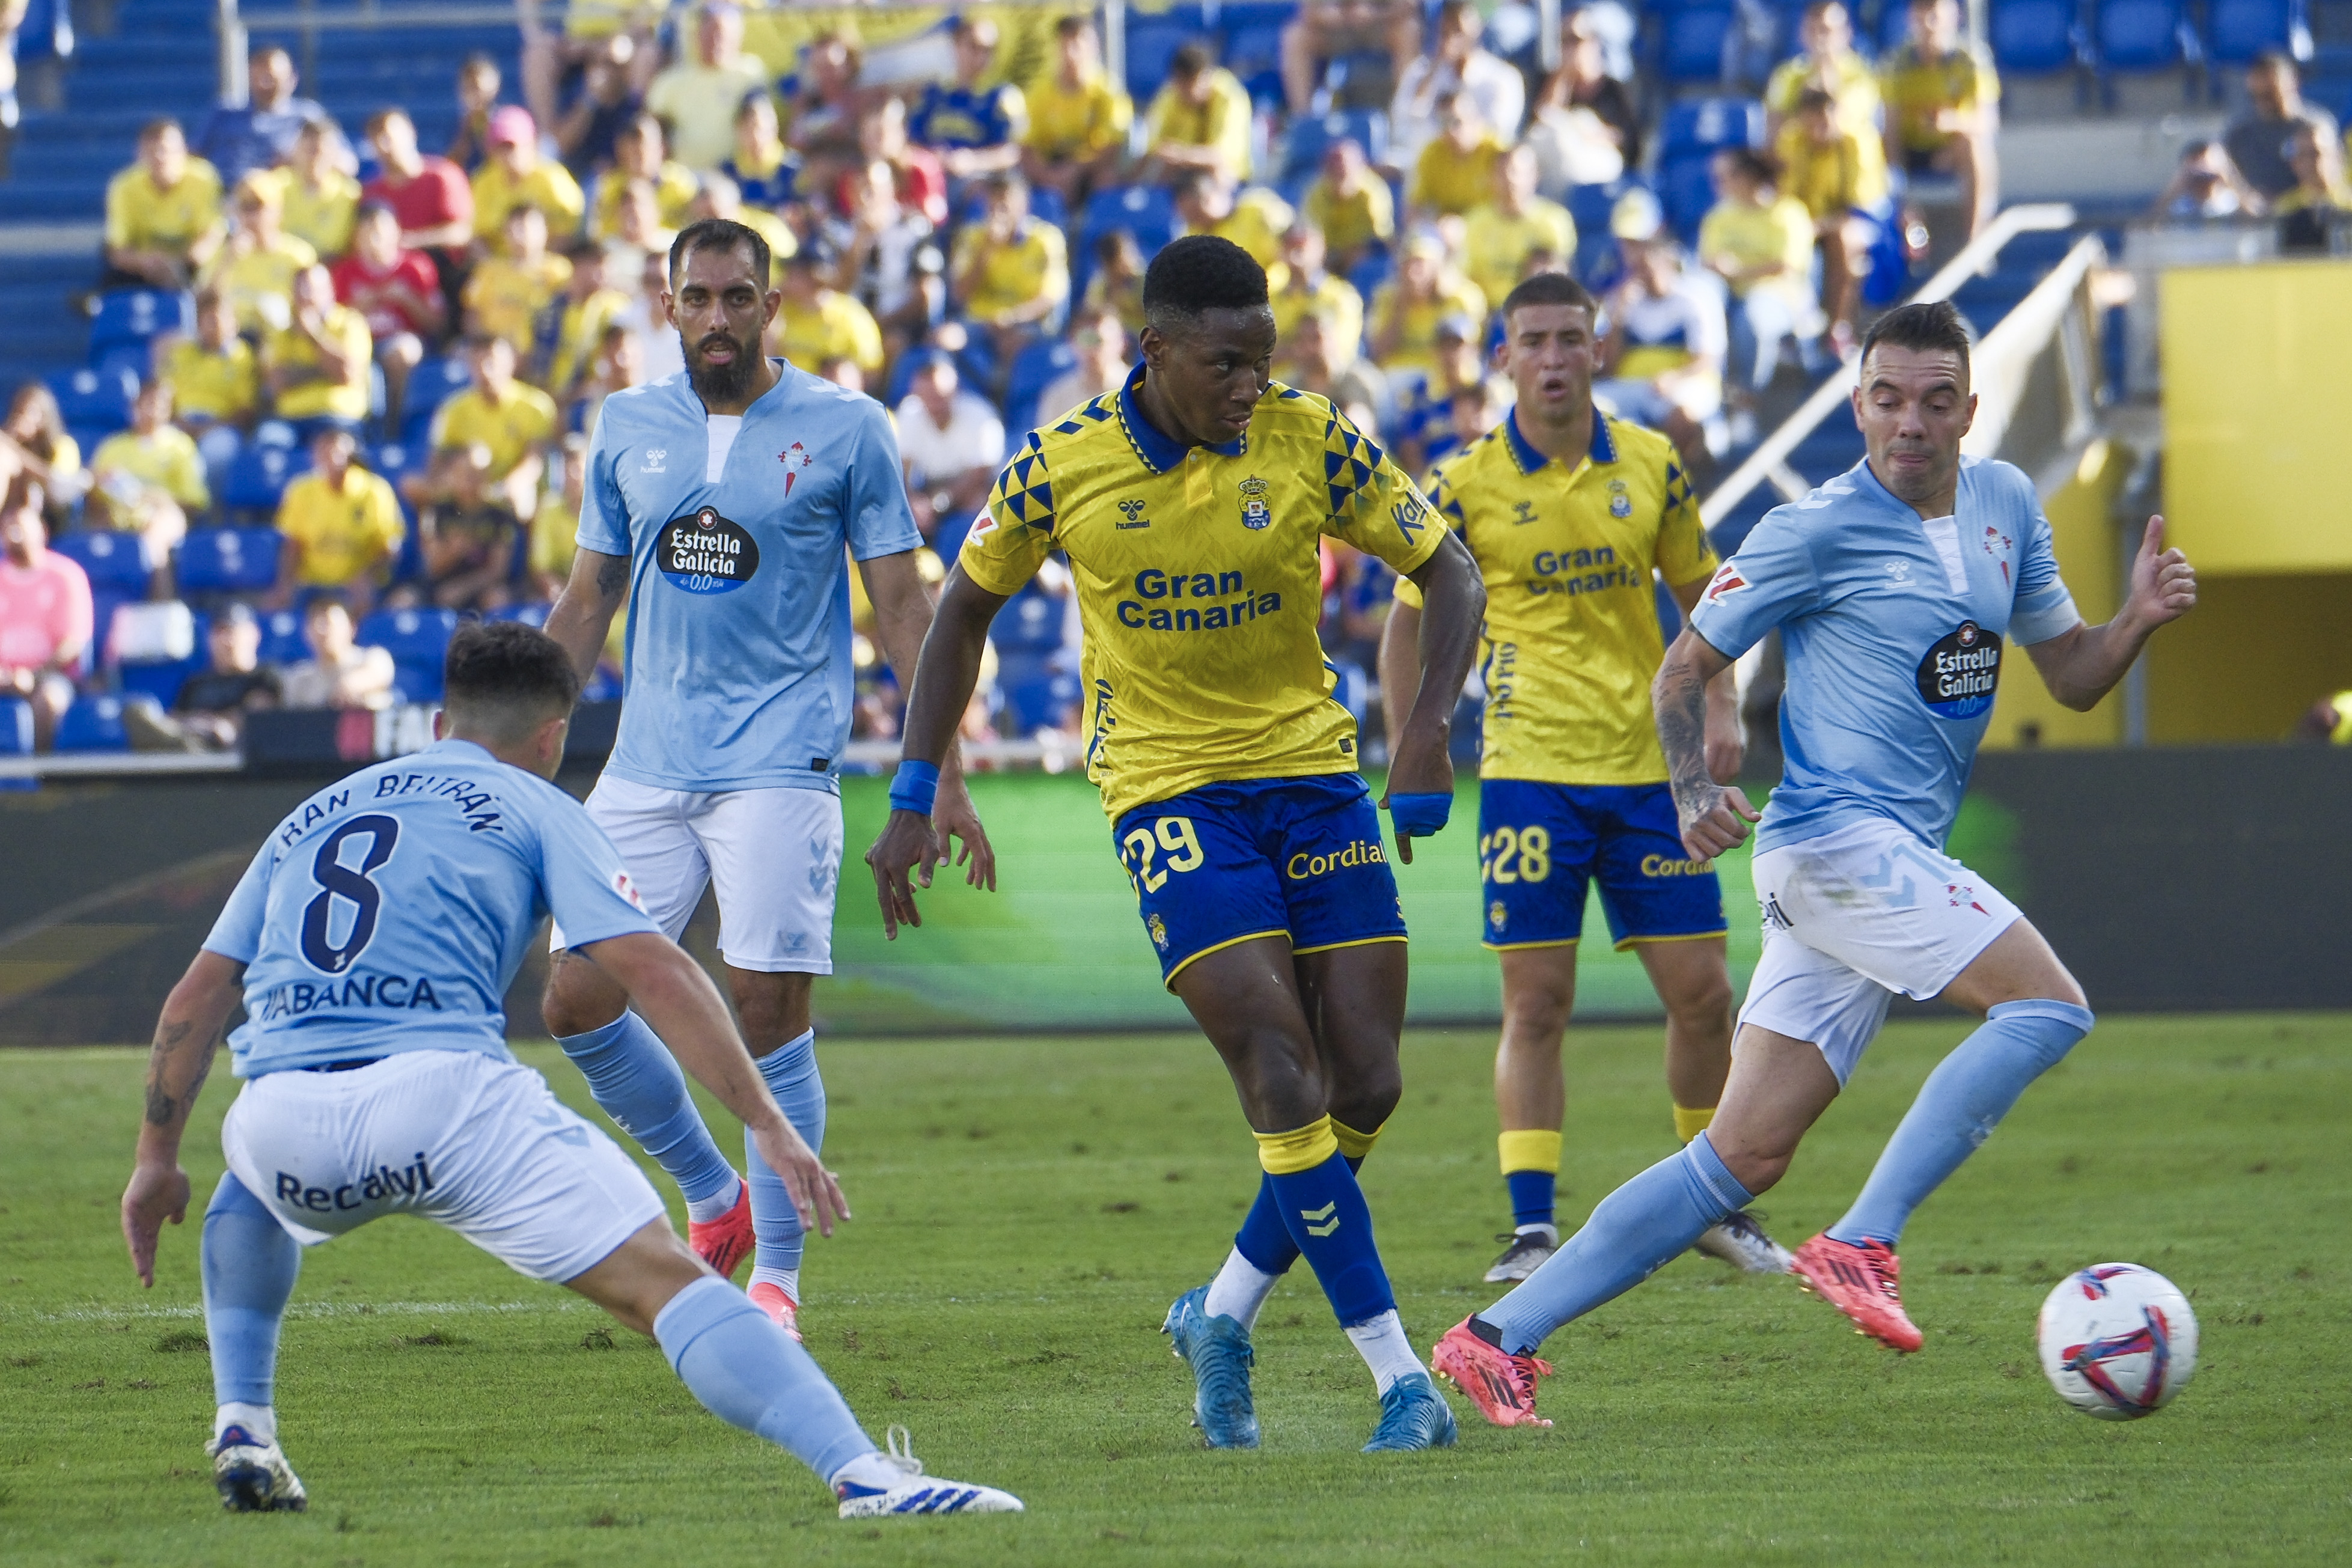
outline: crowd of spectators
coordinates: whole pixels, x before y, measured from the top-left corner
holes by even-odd
[[[1054,23],[1026,80],[1011,80],[1010,50],[988,16],[956,15],[928,79],[875,78],[860,38],[845,28],[816,32],[777,77],[745,50],[745,16],[724,0],[694,9],[665,44],[658,7],[574,5],[561,33],[530,33],[518,93],[492,60],[470,59],[459,74],[454,141],[428,152],[403,109],[372,109],[355,147],[328,108],[304,96],[283,50],[265,47],[248,66],[250,101],[214,114],[194,136],[170,120],[151,122],[106,196],[104,287],[186,291],[189,329],[156,338],[128,425],[85,456],[42,386],[11,403],[0,446],[9,468],[9,565],[0,569],[0,680],[32,701],[46,736],[62,684],[95,681],[109,633],[62,610],[74,562],[44,549],[42,529],[75,528],[135,536],[163,602],[179,593],[172,564],[190,531],[230,522],[270,524],[283,541],[267,587],[206,604],[208,663],[132,738],[163,746],[228,744],[241,712],[259,703],[371,706],[397,689],[352,631],[372,612],[529,614],[559,587],[572,550],[587,443],[604,397],[682,368],[663,311],[666,251],[677,228],[702,215],[755,226],[769,241],[782,304],[767,347],[802,369],[870,393],[891,407],[911,503],[928,545],[946,561],[1027,425],[1117,387],[1138,355],[1141,276],[1170,225],[1081,230],[1097,198],[1140,193],[1173,225],[1232,238],[1267,267],[1281,332],[1276,375],[1332,398],[1419,474],[1504,415],[1508,389],[1488,371],[1495,308],[1520,278],[1575,269],[1606,301],[1601,397],[1621,415],[1658,426],[1696,466],[1752,434],[1756,395],[1792,357],[1813,368],[1852,350],[1861,292],[1906,225],[1894,194],[1906,176],[1957,182],[1966,223],[1991,209],[1991,67],[1961,42],[1958,0],[1909,0],[1909,39],[1874,68],[1839,0],[1803,12],[1801,52],[1773,72],[1763,147],[1727,146],[1714,160],[1716,206],[1679,235],[1644,184],[1644,125],[1624,57],[1624,12],[1604,0],[1562,20],[1560,66],[1548,73],[1494,53],[1479,6],[1452,0],[1306,0],[1283,31],[1278,87],[1252,91],[1202,43],[1176,50],[1147,103],[1104,71],[1094,23],[1070,14]],[[1048,577],[1003,656],[1040,685],[1002,696],[1007,733],[1075,724],[1075,629],[1066,587]],[[1326,566],[1334,651],[1375,640],[1389,585],[1378,563],[1336,549]],[[1301,163],[1290,134],[1338,108],[1373,108],[1381,134],[1337,136]],[[255,612],[301,616],[298,669],[257,664]],[[266,458],[289,475],[266,516],[236,517],[239,466]],[[896,721],[888,674],[871,655],[861,698],[861,729],[886,735]],[[1579,235],[1571,193],[1607,187],[1606,233]],[[2277,152],[2290,202],[2305,179],[2292,148]],[[2277,176],[2249,154],[2231,181]]]
[[[2246,72],[2247,108],[2226,127],[2221,139],[2193,141],[2185,146],[2172,178],[2155,204],[2154,216],[2175,223],[2265,218],[2275,220],[2282,250],[2313,251],[2331,249],[2331,231],[2352,208],[2352,186],[2345,173],[2347,147],[2332,114],[2302,98],[2299,68],[2289,54],[2271,51],[2256,57]]]

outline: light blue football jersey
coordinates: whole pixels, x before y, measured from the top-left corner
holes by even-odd
[[[572,946],[657,928],[643,911],[616,850],[569,794],[467,741],[445,739],[419,753],[364,769],[317,792],[287,817],[257,852],[202,946],[246,966],[244,1001],[248,1019],[229,1038],[236,1077],[421,1050],[470,1051],[507,1060],[502,1000],[542,916],[552,911]]]
[[[1697,634],[1724,655],[1736,658],[1776,626],[1781,629],[1787,675],[1780,711],[1784,775],[1767,804],[1756,840],[1759,851],[1803,841],[1868,817],[1890,818],[1927,843],[1941,848],[1956,815],[1994,704],[2007,643],[2027,646],[2066,632],[2080,618],[2058,571],[2050,529],[2027,476],[2007,463],[1963,458],[1955,516],[1928,522],[1887,490],[1864,463],[1764,517],[1705,590],[1691,620]]]
[[[849,737],[854,702],[846,552],[860,560],[914,549],[921,541],[906,497],[897,441],[880,403],[777,361],[780,382],[748,409],[716,483],[708,478],[710,420],[684,371],[606,399],[593,437],[577,540],[583,549],[632,559],[624,710],[609,771],[649,786],[695,792],[788,787],[838,790],[832,770]]]

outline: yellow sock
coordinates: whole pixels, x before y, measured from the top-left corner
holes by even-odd
[[[1267,1173],[1277,1176],[1294,1175],[1319,1166],[1339,1151],[1331,1119],[1327,1115],[1302,1128],[1282,1133],[1255,1134],[1259,1145],[1262,1166]]]
[[[1349,1159],[1360,1163],[1370,1152],[1381,1134],[1383,1128],[1375,1128],[1369,1132],[1362,1132],[1340,1123],[1332,1117],[1329,1124],[1339,1152]]]
[[[1507,1176],[1517,1171],[1538,1171],[1557,1174],[1560,1162],[1561,1133],[1556,1130],[1505,1130],[1497,1136],[1501,1171]]]
[[[1675,1104],[1673,1111],[1675,1132],[1680,1143],[1688,1144],[1708,1127],[1715,1113],[1716,1107],[1692,1108]]]

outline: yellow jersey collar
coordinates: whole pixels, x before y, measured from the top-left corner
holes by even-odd
[[[1507,414],[1504,428],[1514,458],[1523,474],[1531,475],[1550,464],[1550,458],[1527,440],[1517,424],[1515,409]],[[1593,409],[1590,456],[1594,463],[1613,464],[1618,458],[1618,449],[1603,413],[1597,406]]]
[[[1137,401],[1147,367],[1139,363],[1129,375],[1118,394],[1118,410],[1123,428],[1134,450],[1154,475],[1164,475],[1181,465],[1190,449],[1161,433],[1145,417]],[[1247,433],[1230,443],[1209,445],[1207,449],[1219,456],[1239,456],[1244,452]]]

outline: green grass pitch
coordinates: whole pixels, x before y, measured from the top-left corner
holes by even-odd
[[[835,1161],[857,1218],[808,1261],[810,1343],[874,1431],[903,1421],[935,1471],[1008,1486],[1028,1500],[1026,1517],[846,1525],[796,1464],[699,1411],[652,1347],[422,1222],[394,1220],[310,1253],[286,1334],[278,1400],[285,1442],[314,1500],[307,1516],[225,1517],[201,1456],[212,1406],[198,1303],[196,1224],[166,1232],[156,1291],[138,1291],[116,1233],[142,1072],[137,1051],[10,1052],[0,1098],[0,1559],[12,1564],[1030,1563],[2341,1562],[2352,1539],[2351,1266],[2341,1113],[2352,1098],[2352,1019],[2281,1017],[2109,1020],[1918,1218],[1904,1248],[1925,1354],[1898,1360],[1785,1280],[1746,1281],[1694,1257],[1554,1337],[1549,1432],[1496,1432],[1464,1414],[1462,1446],[1428,1456],[1360,1456],[1375,1413],[1368,1377],[1303,1271],[1268,1304],[1258,1340],[1263,1451],[1206,1453],[1187,1427],[1190,1379],[1155,1332],[1169,1301],[1213,1268],[1255,1180],[1251,1144],[1208,1047],[1186,1035],[835,1043],[825,1050]],[[1407,1042],[1407,1100],[1365,1176],[1408,1327],[1420,1344],[1492,1295],[1476,1282],[1501,1220],[1484,1032],[1418,1032]],[[2095,1423],[2062,1406],[2034,1364],[2032,1318],[2058,1271],[2114,1258],[2157,1266],[2192,1293],[2204,1333],[2202,1371],[2173,1408],[2137,1425]],[[1654,1030],[1620,1027],[1575,1036],[1564,1218],[1671,1147]],[[1923,1075],[1963,1024],[1893,1028],[1765,1207],[1789,1242],[1834,1218]],[[205,1096],[187,1151],[200,1205],[220,1169],[215,1132],[232,1088],[224,1070]],[[589,1107],[578,1075],[544,1046],[525,1052],[572,1103]]]

